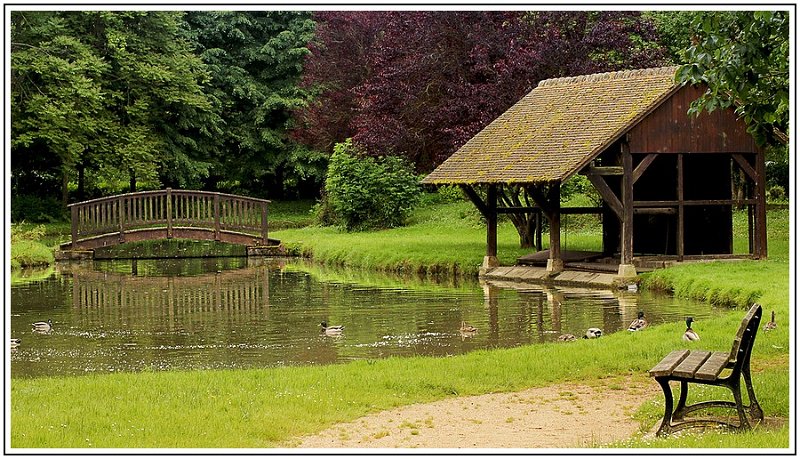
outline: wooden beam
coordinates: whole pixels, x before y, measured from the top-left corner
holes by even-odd
[[[529,195],[534,201],[539,208],[550,218],[550,214],[552,214],[554,210],[551,205],[548,198],[541,189],[537,186],[529,186],[525,188]]]
[[[737,162],[740,167],[750,178],[754,182],[758,182],[758,176],[755,169],[753,168],[741,154],[732,154],[733,159]]]
[[[604,200],[616,215],[618,219],[622,220],[622,204],[614,193],[602,177],[590,175],[587,177]]]
[[[674,215],[677,213],[677,209],[672,207],[659,207],[655,208],[634,208],[634,214],[657,215]]]
[[[755,251],[753,255],[760,259],[767,259],[767,232],[766,209],[766,182],[765,159],[765,154],[761,152],[756,154],[756,172],[755,189],[756,195],[755,197],[757,201],[754,218],[755,222]]]
[[[588,166],[580,172],[583,175],[616,176],[620,176],[624,174],[622,166],[604,166],[598,167]]]
[[[498,207],[495,212],[502,214],[525,213],[530,213],[542,211],[541,207]]]
[[[622,206],[621,259],[620,263],[623,265],[629,265],[633,264],[633,203],[633,174],[632,157],[627,138],[621,143],[621,160],[624,172],[622,179]]]
[[[648,154],[636,167],[633,172],[633,178],[632,178],[634,185],[646,170],[658,156],[658,154]]]
[[[496,258],[497,254],[497,184],[492,184],[488,186],[487,193],[487,202],[486,202],[488,213],[486,217],[487,223],[487,239],[486,256]]]
[[[633,205],[635,208],[660,207],[673,207],[681,205],[688,206],[702,206],[725,205],[737,205],[741,204],[748,205],[757,204],[757,198],[753,198],[751,199],[736,200],[734,199],[716,199],[694,200],[670,200],[648,201],[634,201]]]
[[[561,259],[560,234],[560,183],[552,183],[548,191],[547,198],[548,204],[553,211],[548,215],[550,227],[550,247],[549,252],[550,264],[554,271],[560,272],[563,268],[563,263]]]
[[[471,186],[462,184],[461,187],[464,192],[470,200],[478,209],[481,214],[487,219],[490,212],[488,207],[477,193]]]
[[[679,261],[683,261],[685,254],[685,246],[684,242],[685,236],[684,193],[684,179],[683,158],[683,154],[678,154],[677,159],[677,193],[678,199],[677,203],[678,207],[678,218],[676,236],[676,252]]]

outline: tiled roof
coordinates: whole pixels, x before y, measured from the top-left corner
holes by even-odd
[[[428,184],[521,183],[545,182],[566,179],[582,168],[662,102],[678,87],[674,77],[677,67],[649,68],[545,80],[524,97],[471,139],[422,181]]]

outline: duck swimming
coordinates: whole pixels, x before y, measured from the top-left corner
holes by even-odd
[[[31,324],[33,328],[33,330],[37,332],[44,333],[49,332],[52,328],[52,322],[50,318],[46,322],[42,321]]]
[[[460,332],[463,333],[473,333],[477,332],[477,328],[473,326],[468,324],[464,321],[463,320],[461,325]]]
[[[322,327],[322,331],[326,334],[331,335],[341,334],[344,330],[344,326],[342,325],[335,325],[329,326],[328,327],[327,322],[323,321],[320,325]]]
[[[691,325],[694,320],[692,317],[687,317],[686,320],[687,329],[683,335],[683,340],[688,341],[694,341],[701,340],[699,336],[691,327]]]
[[[634,319],[630,324],[627,331],[633,332],[642,330],[648,326],[648,323],[646,319],[643,311],[639,311],[638,314],[637,319]]]

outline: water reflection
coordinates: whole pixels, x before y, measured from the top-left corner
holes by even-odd
[[[391,356],[429,355],[438,356],[458,354],[475,350],[555,341],[562,332],[582,336],[588,327],[600,327],[606,334],[624,330],[640,309],[646,311],[650,323],[680,322],[685,314],[701,319],[715,313],[708,305],[637,293],[568,288],[552,288],[521,284],[448,279],[444,282],[323,268],[298,260],[197,259],[100,262],[66,265],[48,278],[12,286],[11,338],[22,338],[22,343],[12,355],[12,377],[22,377],[126,371],[242,368],[306,364],[322,364]],[[54,328],[45,336],[32,333],[31,323],[52,318]],[[323,333],[319,323],[345,324],[345,332],[333,336]],[[475,333],[461,333],[463,321],[476,327]]]

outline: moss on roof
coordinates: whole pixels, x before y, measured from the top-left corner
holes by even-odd
[[[656,68],[613,72],[545,80],[471,139],[422,181],[427,184],[524,183],[563,181],[587,164],[655,108],[678,88],[674,77],[677,67]]]

